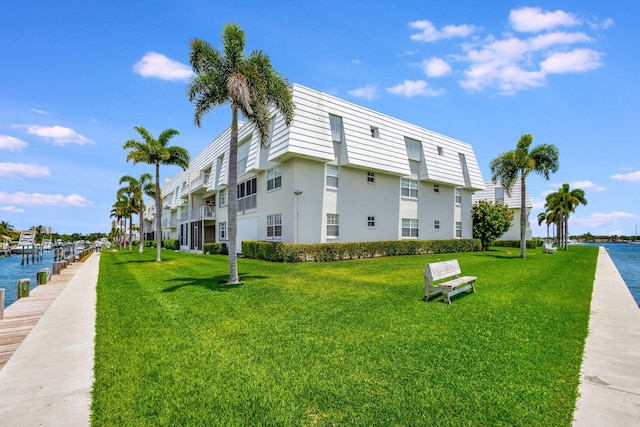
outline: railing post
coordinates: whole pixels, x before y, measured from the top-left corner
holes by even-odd
[[[3,319],[4,317],[4,312],[5,294],[5,290],[4,288],[0,288],[0,319]]]
[[[19,279],[17,282],[17,299],[19,299],[23,297],[27,297],[29,296],[30,288],[30,284],[31,280],[29,279]]]

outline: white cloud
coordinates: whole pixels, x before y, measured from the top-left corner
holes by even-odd
[[[509,19],[512,26],[516,31],[523,32],[538,32],[562,26],[566,27],[580,25],[582,21],[574,15],[561,10],[557,10],[553,12],[543,11],[538,7],[527,7],[510,11]]]
[[[452,69],[449,63],[440,58],[431,58],[422,62],[425,74],[429,77],[441,77],[451,73]]]
[[[459,37],[463,38],[468,36],[475,31],[475,27],[472,25],[460,25],[456,26],[452,25],[447,25],[440,30],[436,29],[434,25],[429,20],[417,20],[409,23],[410,28],[421,30],[421,32],[410,36],[411,40],[427,42],[431,42],[443,39],[447,39],[455,37]]]
[[[609,177],[612,179],[625,181],[636,182],[640,182],[640,171],[630,173],[626,174],[616,174]]]
[[[31,111],[36,113],[39,114],[46,115],[50,114],[49,112],[42,110],[33,108]]]
[[[17,208],[14,206],[3,206],[5,207],[0,207],[0,211],[10,212],[15,213],[20,213],[24,212],[24,209],[18,208]]]
[[[134,65],[133,70],[145,78],[150,77],[166,80],[186,80],[191,77],[193,73],[190,67],[177,61],[171,59],[161,54],[154,52],[149,52],[143,56],[143,58]]]
[[[532,204],[532,209],[539,209],[543,210],[545,206],[546,202],[546,199],[542,199],[533,197],[531,198]]]
[[[590,190],[598,192],[606,191],[606,188],[598,185],[588,180],[584,180],[586,181],[579,181],[571,183],[570,186],[571,189],[575,189]]]
[[[32,164],[14,163],[0,163],[0,176],[11,178],[15,178],[26,177],[30,178],[39,177],[49,176],[50,172],[48,168],[44,166],[40,166]]]
[[[27,143],[17,138],[5,135],[0,135],[0,150],[6,150],[15,152],[20,151],[28,145]]]
[[[598,68],[602,65],[600,59],[603,54],[599,52],[589,49],[577,49],[567,52],[556,52],[552,54],[546,59],[540,63],[541,70],[546,73],[557,73],[580,72],[589,71]]]
[[[59,126],[20,125],[12,125],[11,128],[25,128],[29,134],[38,136],[52,140],[55,145],[63,145],[68,143],[85,144],[91,144],[95,142],[79,134],[70,128]]]
[[[431,88],[426,81],[422,80],[410,81],[412,80],[405,80],[404,82],[393,87],[387,88],[387,91],[393,94],[407,97],[422,96],[437,96],[442,94],[443,90],[437,91]]]
[[[590,22],[588,23],[590,27],[594,30],[605,30],[611,26],[614,25],[614,20],[611,18],[606,18],[606,19],[600,22]]]
[[[373,85],[365,85],[365,86],[348,91],[347,92],[348,94],[357,98],[362,98],[368,100],[372,100],[376,98],[377,94],[377,86]]]
[[[0,192],[0,204],[31,206],[64,206],[85,207],[91,204],[88,200],[76,194],[65,196],[58,194],[23,193],[25,192],[10,193]]]
[[[637,217],[633,214],[625,212],[615,211],[617,212],[605,213],[593,213],[590,217],[582,218],[570,216],[569,221],[570,223],[569,230],[573,227],[578,227],[582,229],[597,228],[607,226],[611,227],[617,224],[621,220],[634,218]]]

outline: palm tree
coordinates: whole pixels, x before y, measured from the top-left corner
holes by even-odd
[[[286,126],[291,125],[295,108],[292,91],[287,80],[274,69],[268,56],[261,51],[253,51],[246,55],[244,49],[246,40],[244,32],[237,24],[227,24],[222,31],[222,50],[216,49],[204,40],[196,39],[191,42],[190,62],[194,72],[187,93],[190,102],[194,103],[194,123],[200,127],[203,116],[214,108],[228,104],[231,108],[231,130],[229,154],[228,199],[228,234],[230,275],[229,284],[239,284],[237,266],[236,236],[237,210],[237,159],[238,137],[238,111],[257,129],[262,145],[268,140],[271,120],[271,106],[283,115]]]
[[[518,141],[516,149],[502,153],[489,163],[492,174],[492,180],[494,184],[501,180],[504,189],[510,197],[512,188],[517,180],[521,180],[521,207],[520,228],[521,240],[520,245],[522,259],[526,257],[526,238],[527,216],[525,199],[526,193],[526,178],[530,172],[535,172],[544,176],[548,181],[550,173],[555,173],[559,167],[558,159],[559,155],[558,150],[553,144],[541,144],[529,150],[533,138],[531,134],[524,134]]]
[[[132,160],[134,164],[140,162],[155,165],[155,190],[156,230],[155,234],[156,240],[156,261],[161,261],[162,227],[162,213],[160,180],[160,165],[176,165],[180,167],[184,170],[189,167],[190,157],[188,151],[182,147],[176,146],[167,146],[170,139],[174,136],[179,134],[178,130],[171,129],[167,129],[160,134],[157,140],[143,127],[133,127],[143,139],[143,141],[131,139],[124,143],[123,149],[130,149],[126,159],[127,161]]]
[[[127,183],[127,186],[121,188],[119,191],[124,191],[133,195],[133,203],[134,211],[139,214],[139,223],[138,227],[140,232],[139,247],[139,253],[143,253],[144,239],[143,235],[144,231],[144,225],[143,221],[144,211],[144,195],[150,196],[155,192],[153,183],[152,182],[153,178],[151,174],[147,173],[144,173],[137,179],[129,175],[126,175],[120,178],[120,184]]]
[[[548,212],[540,212],[537,217],[538,221],[538,225],[541,225],[543,221],[544,222],[546,223],[547,232],[546,239],[547,243],[549,240],[549,228],[551,223],[549,219],[549,215]]]
[[[568,221],[570,214],[574,212],[578,205],[587,205],[587,201],[585,197],[585,192],[581,189],[575,189],[571,190],[569,184],[564,183],[557,192],[547,194],[545,206],[547,210],[555,213],[558,217],[558,241],[562,243],[563,248],[567,250],[568,235]]]
[[[124,233],[122,223],[122,219],[127,217],[128,213],[129,203],[126,195],[119,195],[117,200],[112,206],[110,217],[113,217],[117,219],[119,231],[118,232],[119,237],[118,242],[119,247],[122,248],[123,244],[122,237]],[[126,224],[126,218],[125,221]]]

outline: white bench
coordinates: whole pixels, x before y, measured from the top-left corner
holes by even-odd
[[[557,248],[552,246],[553,245],[549,243],[545,243],[544,246],[543,253],[555,253],[557,250]]]
[[[477,278],[472,276],[464,276],[460,277],[461,271],[457,260],[445,261],[427,264],[424,271],[425,285],[425,293],[422,301],[428,301],[432,298],[442,294],[445,302],[451,304],[450,297],[459,293],[469,290],[475,293],[475,289],[474,284]]]

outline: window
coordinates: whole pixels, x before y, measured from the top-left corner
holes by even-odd
[[[462,222],[456,222],[455,227],[456,228],[455,233],[455,237],[457,238],[461,238],[462,236]]]
[[[455,203],[459,205],[460,204],[462,203],[462,198],[461,189],[460,187],[456,187],[455,190]]]
[[[339,215],[337,214],[327,214],[327,237],[339,237]]]
[[[329,118],[331,130],[332,138],[333,142],[341,143],[344,139],[344,133],[343,122],[342,117],[331,114],[329,114]]]
[[[435,231],[439,231],[440,229],[440,222],[439,220],[435,220],[434,223],[434,229]]]
[[[276,116],[272,116],[269,126],[269,135],[267,141],[264,145],[264,148],[269,148],[273,139],[275,126]]]
[[[375,216],[368,216],[367,223],[368,227],[370,228],[374,228],[375,226]]]
[[[336,165],[327,164],[326,167],[326,186],[332,188],[338,188],[338,166]]]
[[[434,193],[439,193],[439,184],[434,184],[433,189]]]
[[[438,155],[443,156],[444,154],[444,152],[443,147],[439,146],[437,148]]]
[[[367,172],[367,182],[370,183],[375,183],[375,172]]]
[[[267,191],[273,190],[282,187],[281,165],[277,165],[267,170]]]
[[[219,225],[219,239],[222,240],[227,240],[227,223],[225,222],[221,222]]]
[[[227,190],[228,189],[224,188],[220,190],[219,191],[219,202],[220,206],[226,206],[227,204]]]
[[[502,187],[496,187],[495,190],[495,201],[500,204],[504,204],[504,188]]]
[[[282,218],[281,214],[267,215],[267,237],[277,238],[282,237]]]
[[[404,137],[408,158],[409,160],[416,161],[421,161],[422,157],[422,145],[420,141],[408,137]]]
[[[418,198],[418,182],[415,180],[403,178],[401,180],[401,195],[404,197]]]
[[[379,138],[379,129],[377,127],[371,126],[370,128],[371,132],[371,136],[374,138]]]
[[[418,219],[412,219],[402,218],[402,237],[418,237]]]
[[[249,149],[250,145],[249,140],[239,144],[237,151],[237,169],[238,174],[245,172],[247,164],[247,161],[249,153]]]
[[[251,209],[255,209],[257,205],[257,198],[256,194],[257,190],[257,178],[255,177],[248,180],[238,184],[238,189],[237,198],[238,206],[237,208],[239,212]]]

